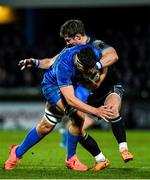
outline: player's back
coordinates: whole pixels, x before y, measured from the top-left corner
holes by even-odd
[[[86,45],[76,45],[78,46],[68,47],[63,49],[59,54],[56,59],[56,60],[52,66],[44,73],[44,77],[42,83],[47,84],[52,84],[57,86],[58,84],[57,80],[57,76],[61,75],[63,79],[63,76],[67,76],[67,72],[71,72],[73,76],[75,74],[74,59],[74,55],[80,51],[83,47],[88,46]]]

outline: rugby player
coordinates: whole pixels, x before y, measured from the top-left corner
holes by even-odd
[[[124,162],[127,162],[133,159],[133,154],[128,151],[128,146],[126,138],[125,123],[120,113],[122,101],[122,99],[124,92],[121,81],[118,77],[114,62],[118,61],[118,56],[115,49],[109,45],[102,41],[88,36],[86,35],[84,25],[81,20],[74,20],[69,20],[64,23],[61,27],[60,32],[60,36],[64,38],[67,46],[73,46],[79,44],[94,44],[102,52],[102,56],[97,65],[99,69],[104,69],[105,67],[109,67],[106,73],[107,75],[100,87],[93,91],[93,93],[88,98],[87,103],[97,107],[103,104],[109,106],[113,111],[115,115],[113,119],[110,120],[112,130],[115,137],[118,143],[119,151]],[[52,65],[55,60],[57,56],[56,57],[39,60],[33,58],[27,59],[20,61],[22,68],[35,66],[44,69],[48,69]],[[80,138],[80,142],[95,158],[99,157],[98,155],[100,151],[99,150],[97,144],[89,135],[85,134],[85,136]],[[93,122],[87,115],[83,127],[84,131],[85,130],[95,124],[94,119],[98,119],[92,116]],[[93,153],[93,146],[98,148]]]
[[[92,82],[92,77],[99,74],[96,64],[99,59],[101,55],[98,49],[92,45],[88,44],[86,45],[82,45],[71,47],[65,48],[60,52],[51,68],[45,72],[44,77],[42,83],[42,91],[44,96],[47,101],[47,104],[44,116],[38,125],[30,131],[20,145],[12,145],[10,151],[9,157],[4,166],[5,170],[10,170],[14,169],[23,156],[32,146],[36,144],[48,134],[51,132],[59,120],[61,120],[64,115],[64,113],[69,116],[72,121],[69,127],[68,133],[69,145],[72,148],[68,148],[68,150],[66,162],[66,166],[71,169],[79,171],[85,171],[89,168],[79,161],[76,155],[76,148],[79,136],[82,134],[82,125],[83,127],[85,113],[92,114],[98,117],[105,119],[111,119],[113,116],[113,112],[107,105],[96,108],[86,104],[74,95],[76,88],[81,79],[84,81],[88,80]],[[101,81],[100,77],[96,80],[100,82]],[[106,161],[105,166],[110,164]]]

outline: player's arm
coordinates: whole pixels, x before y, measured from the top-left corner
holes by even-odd
[[[94,76],[89,77],[89,82],[85,83],[84,86],[88,89],[93,91],[94,90],[100,87],[101,84],[104,80],[106,76],[108,71],[108,67],[106,67],[99,70],[99,78],[97,79],[96,80]]]
[[[106,49],[107,50],[102,51],[102,58],[100,60],[104,69],[104,67],[109,67],[110,66],[116,62],[117,62],[119,58],[116,51],[113,47],[110,47]]]
[[[99,48],[99,49],[102,54],[102,56],[97,65],[99,69],[101,69],[105,67],[108,67],[115,63],[115,62],[119,60],[118,54],[117,53],[115,49],[111,46],[100,40],[96,40],[92,43],[98,48]]]
[[[100,73],[100,84],[103,82],[106,77],[108,71],[108,67],[106,67],[102,69]]]
[[[93,107],[81,101],[77,98],[74,95],[74,89],[72,85],[68,86],[60,87],[60,90],[62,94],[66,100],[69,105],[77,109],[78,110],[79,110],[86,113],[92,114],[105,119],[111,119],[109,118],[113,117],[113,113],[111,109],[110,109],[106,106],[102,106],[98,108]]]
[[[52,58],[46,58],[39,60],[40,62],[39,63],[39,67],[37,68],[45,69],[49,69],[49,68],[55,61],[58,55],[57,55]]]
[[[99,88],[101,84],[104,80],[106,77],[108,71],[108,67],[106,67],[100,70],[100,79],[97,83],[96,81],[96,88]]]
[[[20,66],[21,70],[25,69],[26,68],[35,67],[43,69],[49,69],[49,68],[55,61],[58,55],[57,55],[52,58],[37,59],[33,58],[25,59],[19,61],[18,66]]]

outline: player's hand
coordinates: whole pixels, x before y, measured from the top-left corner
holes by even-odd
[[[21,70],[22,70],[26,68],[32,67],[36,67],[36,59],[32,58],[27,59],[21,60],[20,60],[18,64],[18,67],[19,65]]]
[[[108,119],[112,119],[114,117],[114,113],[112,109],[105,105],[106,106],[101,106],[97,108],[97,116],[108,122],[110,120]]]

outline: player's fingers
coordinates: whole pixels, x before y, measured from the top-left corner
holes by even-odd
[[[26,59],[22,60],[21,60],[19,64],[20,64],[20,66],[26,65],[25,66],[28,64],[28,60]]]
[[[103,114],[103,119],[111,119],[111,116],[110,116],[106,114],[104,116]]]
[[[102,117],[102,121],[103,119],[104,121],[109,122],[105,117]]]
[[[102,117],[98,120],[103,120],[107,122],[109,122],[106,118],[105,116],[100,116]]]
[[[102,112],[102,116],[106,118],[106,119],[110,119],[114,118],[114,113],[113,112],[106,109],[105,108]]]
[[[109,116],[113,116],[114,114],[114,112],[112,111],[107,111],[107,113]]]
[[[104,105],[103,108],[107,109],[111,109],[113,108],[109,105]]]
[[[18,66],[22,66],[24,64],[24,60],[20,60],[22,61],[19,61]]]
[[[21,70],[24,70],[25,69],[25,65],[24,64],[21,68]]]
[[[111,113],[108,113],[107,115],[106,113],[107,119],[114,119],[115,117],[115,115]]]
[[[106,109],[102,111],[103,115],[106,115],[112,117],[114,116],[114,113],[112,111],[108,110],[107,111]]]

